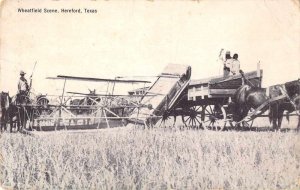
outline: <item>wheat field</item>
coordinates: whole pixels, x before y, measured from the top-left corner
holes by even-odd
[[[41,133],[37,136],[3,133],[0,142],[3,159],[1,166],[1,172],[0,181],[3,188],[28,189],[300,189],[300,151],[299,134],[292,132],[237,132],[231,131],[223,132],[196,130],[182,130],[165,128],[149,129],[141,129],[133,127],[122,128],[106,129],[95,131],[88,131],[84,133],[74,132],[59,132]]]

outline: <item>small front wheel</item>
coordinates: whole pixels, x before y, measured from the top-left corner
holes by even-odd
[[[207,105],[203,106],[202,118],[202,124],[205,129],[209,129],[219,131],[223,130],[226,124],[226,114],[225,110],[223,106],[219,104],[215,105]]]
[[[200,128],[202,125],[201,119],[202,111],[202,106],[194,106],[190,108],[185,112],[187,112],[185,116],[184,114],[182,117],[182,121],[186,127],[196,128]]]

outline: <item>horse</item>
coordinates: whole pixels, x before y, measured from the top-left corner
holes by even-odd
[[[7,130],[7,124],[6,126],[8,119],[8,110],[10,102],[9,92],[3,92],[3,90],[0,94],[1,108],[1,124],[0,122],[1,128],[1,132],[4,128],[4,130]]]
[[[20,125],[24,124],[24,120],[20,118],[22,114],[23,116],[23,112],[19,110],[19,109],[14,103],[12,100],[12,98],[10,97],[8,92],[2,92],[1,95],[1,113],[2,111],[1,120],[1,132],[4,128],[4,130],[7,130],[7,123],[11,124],[10,125],[10,132],[12,132],[12,129],[16,127],[14,126],[17,125],[17,131],[19,131],[19,129]]]
[[[272,103],[271,103],[269,111],[269,120],[272,125],[274,129],[280,129],[281,127],[283,116],[284,111],[287,111],[287,119],[289,122],[289,114],[295,111],[298,116],[298,123],[297,128],[299,131],[300,127],[300,113],[299,115],[300,107],[300,80],[295,80],[282,84],[276,85],[269,87],[270,97],[271,98],[273,98],[281,95],[285,95],[288,96],[284,99],[276,101]]]
[[[238,88],[235,93],[232,100],[231,106],[231,110],[233,113],[233,121],[239,122],[240,121],[246,117],[251,109],[256,109],[264,103],[270,99],[266,95],[266,89],[246,84]],[[261,109],[259,114],[261,114],[268,110],[267,106]],[[237,126],[239,127],[239,123]]]
[[[29,97],[26,97],[26,102],[18,102],[18,100],[17,95],[12,97],[11,97],[9,102],[10,102],[8,110],[8,114],[10,125],[10,131],[11,133],[13,128],[16,128],[17,131],[23,130],[21,129],[26,128],[28,121],[32,123],[37,115],[35,114],[37,109],[32,106]],[[29,129],[31,129],[31,125],[29,125]]]
[[[241,70],[240,69],[240,73],[245,83],[237,89],[233,96],[232,101],[229,105],[229,109],[233,114],[233,121],[238,122],[237,127],[240,127],[240,123],[239,122],[245,118],[248,114],[248,112],[252,109],[256,109],[264,103],[269,100],[269,97],[267,97],[266,92],[266,88],[261,88],[260,85],[255,85],[250,82],[245,76],[243,71]],[[260,110],[259,114],[263,114],[268,108],[267,105]]]

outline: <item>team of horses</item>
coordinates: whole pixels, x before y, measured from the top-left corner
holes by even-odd
[[[10,131],[11,133],[14,127],[18,131],[19,131],[25,126],[26,126],[27,121],[29,120],[33,121],[33,117],[31,117],[33,114],[33,110],[31,106],[26,105],[26,102],[22,105],[17,103],[16,96],[12,97],[10,97],[8,92],[2,92],[0,93],[1,107],[1,131],[6,130],[7,130],[7,124],[11,125],[10,126]]]
[[[245,79],[245,84],[238,88],[233,97],[232,100],[231,106],[233,114],[233,120],[240,124],[239,122],[248,115],[249,111],[257,109],[268,101],[280,96],[285,95],[284,98],[281,98],[275,101],[271,101],[267,106],[263,106],[259,111],[258,115],[263,113],[269,109],[269,119],[273,129],[280,129],[285,110],[287,112],[286,116],[289,121],[289,113],[295,112],[298,116],[298,120],[297,129],[300,129],[300,79],[279,85],[275,85],[268,88],[263,88],[255,86]],[[7,130],[7,124],[10,124],[10,132],[14,128],[18,131],[25,127],[27,122],[34,122],[36,108],[26,104],[18,104],[16,98],[10,97],[8,92],[0,92],[1,108],[1,131]],[[95,91],[90,91],[90,94],[81,99],[75,99],[70,102],[71,109],[74,114],[88,114],[92,111],[89,106],[97,104],[100,100],[100,98],[96,96]]]
[[[262,88],[254,86],[245,78],[246,83],[236,90],[233,99],[232,108],[234,118],[232,119],[235,121],[240,121],[248,115],[249,111],[257,109],[261,107],[259,111],[258,115],[263,114],[267,110],[269,110],[269,120],[272,125],[273,129],[277,130],[281,128],[282,121],[285,111],[287,111],[287,120],[289,120],[290,113],[294,112],[298,115],[298,120],[297,129],[300,129],[300,79],[285,83],[286,84],[275,85],[268,88]],[[262,105],[269,100],[269,106],[262,106]],[[280,96],[284,98],[274,99]]]

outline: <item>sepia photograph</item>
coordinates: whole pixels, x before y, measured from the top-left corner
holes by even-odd
[[[300,0],[173,0],[76,0],[72,1],[62,0],[0,0],[0,174],[0,189],[189,189],[229,190],[254,189],[300,189]]]

